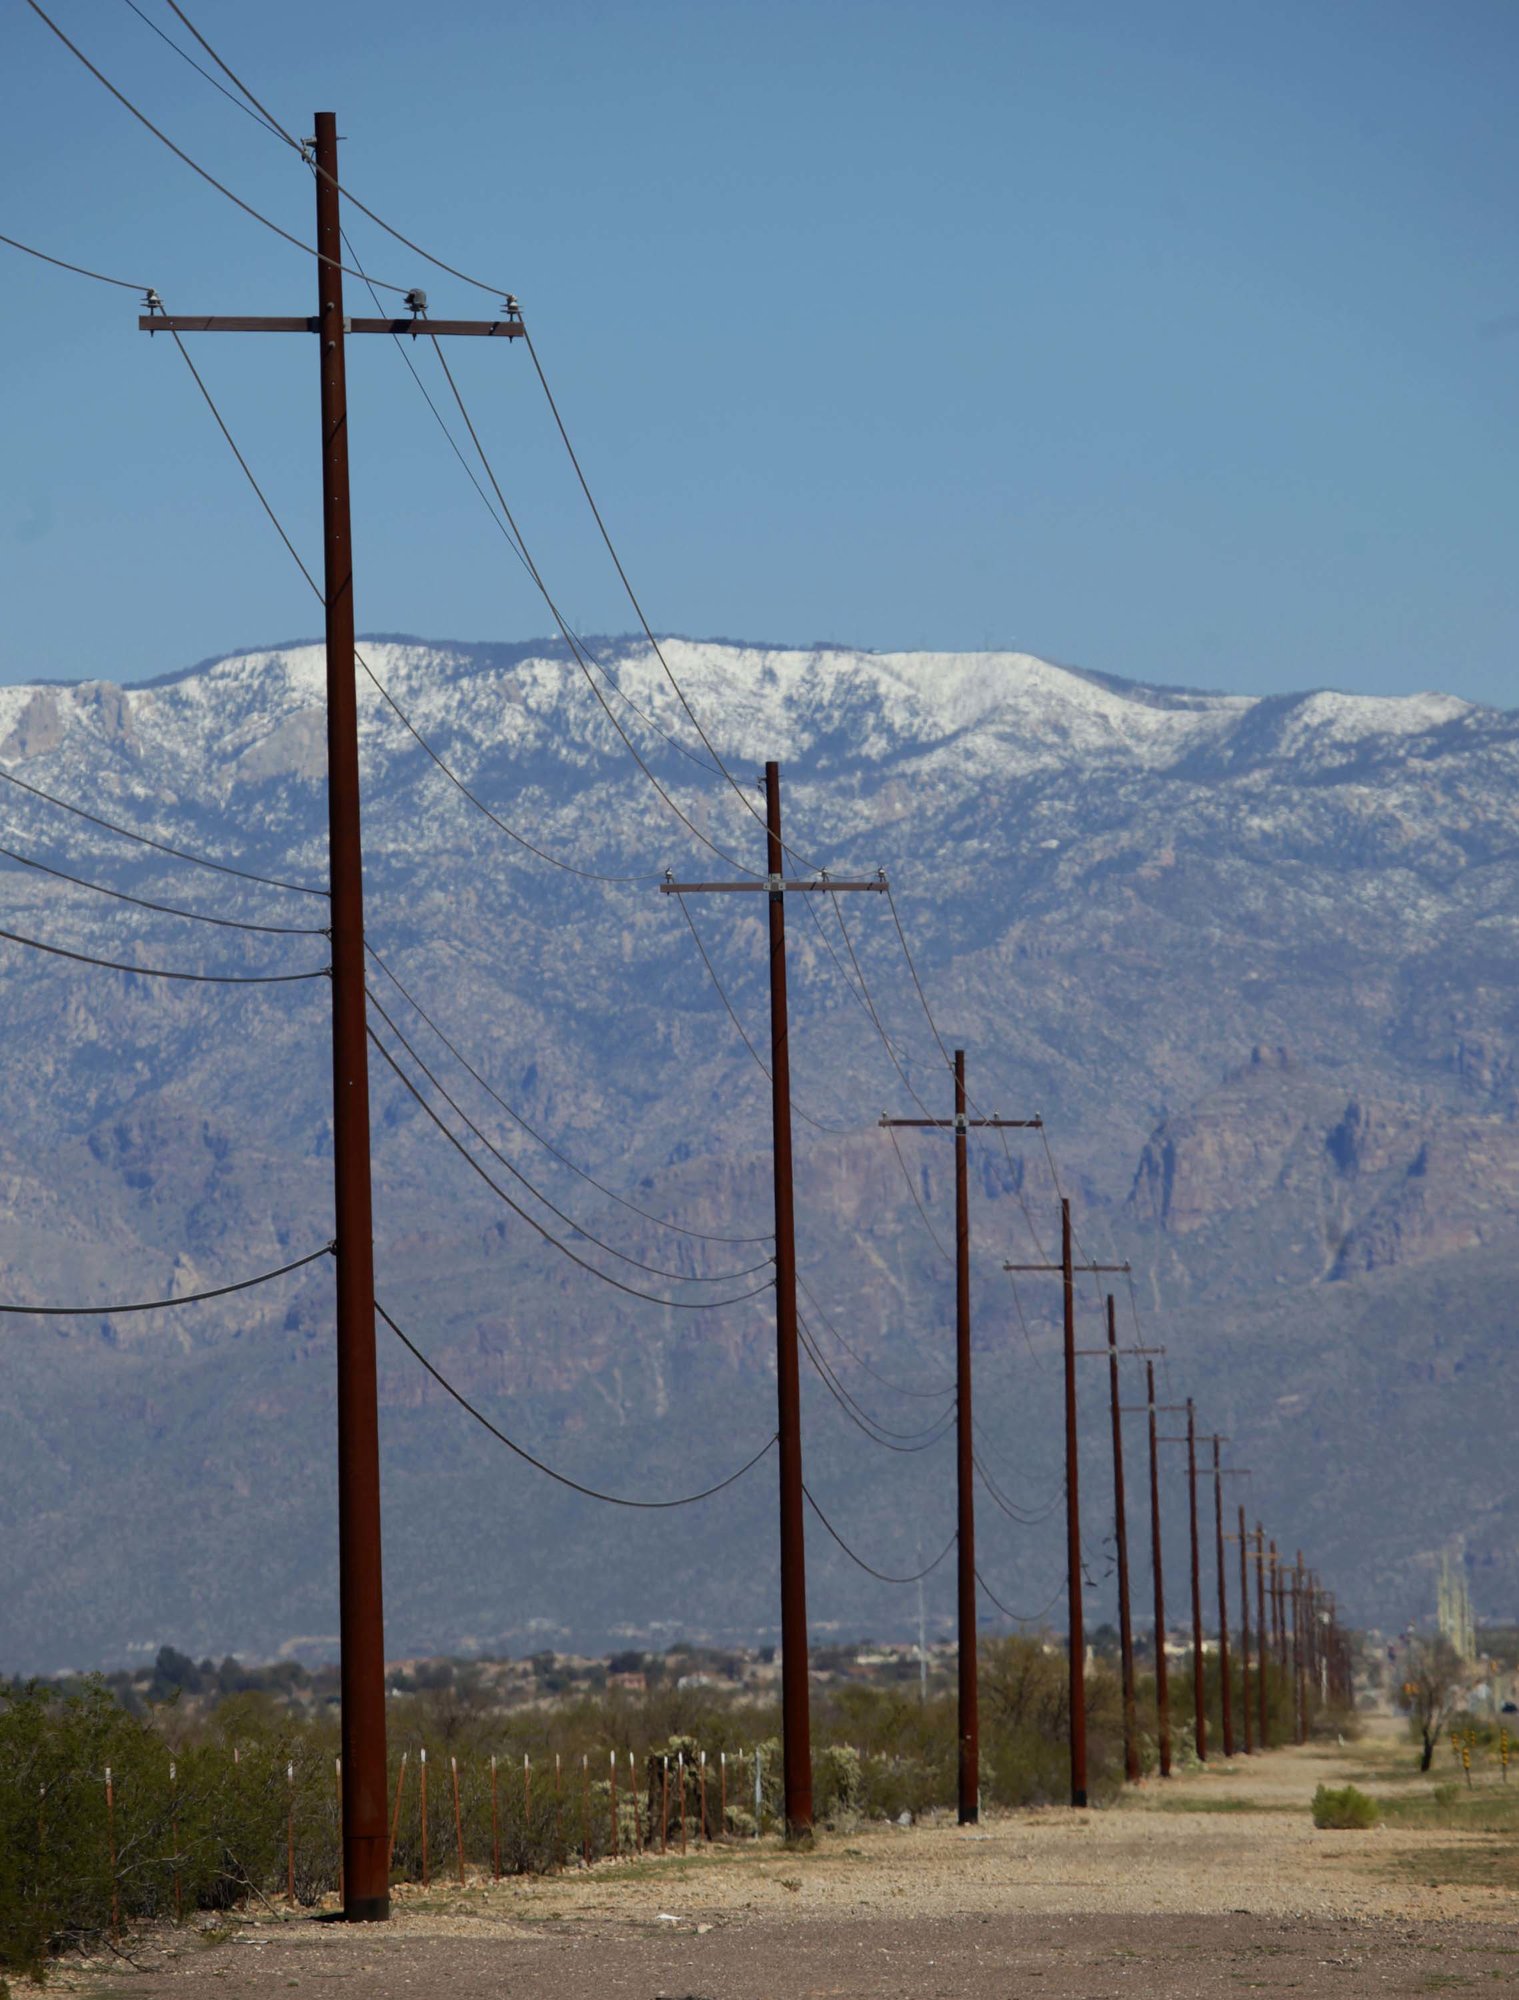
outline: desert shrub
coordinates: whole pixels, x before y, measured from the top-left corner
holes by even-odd
[[[1336,1789],[1321,1785],[1315,1791],[1311,1808],[1314,1825],[1319,1829],[1362,1830],[1375,1826],[1381,1816],[1377,1802],[1351,1785]]]

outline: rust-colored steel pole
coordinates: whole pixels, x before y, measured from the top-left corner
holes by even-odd
[[[1068,1559],[1069,1705],[1070,1790],[1072,1807],[1083,1808],[1087,1805],[1087,1724],[1085,1700],[1085,1651],[1080,1529],[1073,1250],[1069,1198],[1061,1198],[1067,1529]]]
[[[1268,1722],[1267,1632],[1265,1588],[1265,1541],[1263,1525],[1258,1520],[1255,1531],[1256,1552],[1257,1668],[1258,1743],[1262,1752],[1268,1748]]]
[[[956,1428],[957,1452],[958,1772],[958,1820],[961,1825],[977,1823],[979,1815],[979,1746],[973,1461],[970,1256],[967,1113],[964,1050],[954,1051],[954,1141],[956,1212]]]
[[[466,1876],[459,1777],[456,1757],[450,1756],[452,1791],[456,1832],[456,1843],[458,1878],[461,1888],[465,1886]]]
[[[1212,1437],[1212,1452],[1216,1541],[1216,1560],[1219,1624],[1219,1659],[1221,1706],[1221,1728],[1223,1755],[1227,1760],[1234,1755],[1231,1675],[1227,1607],[1227,1585],[1222,1500],[1222,1477],[1219,1436]]]
[[[317,113],[315,132],[326,650],[335,1222],[341,1713],[343,1776],[344,1916],[349,1921],[385,1920],[389,1917],[388,1849],[380,1492],[376,1370],[360,795],[355,682],[355,633],[338,168],[335,114]]]
[[[1276,1543],[1273,1539],[1270,1544],[1270,1567],[1273,1631],[1278,1667],[1284,1682],[1287,1676],[1287,1653],[1285,1604],[1281,1562]]]
[[[784,1813],[788,1840],[808,1840],[813,1824],[802,1445],[801,1438],[792,1141],[783,877],[785,869],[778,762],[766,763],[769,932],[779,1453]]]
[[[1206,1714],[1200,1575],[1199,1535],[1198,1531],[1195,1411],[1193,1399],[1187,1398],[1187,1440],[1190,1525],[1191,1603],[1192,1612],[1195,1749],[1199,1760],[1205,1762],[1207,1757]]]
[[[1116,1555],[1117,1559],[1124,1745],[1126,1778],[1131,1783],[1138,1782],[1141,1774],[1138,1738],[1124,1478],[1123,1444],[1114,1296],[1109,1294],[1106,1301],[1113,1455]]]
[[[1307,1711],[1305,1661],[1304,1609],[1305,1586],[1302,1553],[1299,1549],[1292,1580],[1293,1659],[1295,1695],[1297,1718],[1297,1741],[1302,1744],[1307,1738]]]
[[[1241,1620],[1241,1703],[1243,1750],[1247,1756],[1254,1753],[1251,1677],[1251,1642],[1249,1576],[1249,1553],[1245,1509],[1242,1504],[1238,1508],[1238,1531]]]
[[[1154,1364],[1146,1361],[1147,1386],[1152,1569],[1154,1590],[1154,1638],[1159,1770],[1162,1777],[1171,1776],[1171,1738],[1162,1549]]]

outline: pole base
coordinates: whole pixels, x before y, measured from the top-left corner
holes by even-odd
[[[1071,1800],[1072,1807],[1078,1809],[1085,1809],[1088,1804],[1088,1797],[1085,1789],[1073,1789]]]
[[[811,1820],[805,1822],[787,1821],[785,1832],[785,1844],[790,1850],[810,1850],[815,1844],[814,1829]]]
[[[979,1808],[975,1806],[963,1806],[959,1808],[958,1823],[963,1826],[968,1825],[975,1825],[979,1823]]]
[[[365,1923],[389,1921],[391,1914],[391,1902],[388,1893],[382,1896],[349,1898],[345,1902],[342,1914],[345,1922]]]

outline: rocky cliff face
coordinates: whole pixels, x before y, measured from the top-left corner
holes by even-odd
[[[725,759],[743,780],[778,755],[798,870],[887,871],[944,1039],[967,1048],[974,1099],[1009,1116],[1041,1110],[1088,1249],[1131,1258],[1146,1332],[1256,1474],[1251,1505],[1313,1554],[1355,1617],[1414,1615],[1441,1547],[1465,1539],[1479,1612],[1513,1612],[1515,1504],[1506,1489],[1519,1158],[1513,1072],[1519,964],[1519,722],[1446,697],[1249,699],[1123,684],[1017,655],[883,656],[671,641],[667,655]],[[576,1256],[666,1303],[619,1293],[565,1257],[495,1195],[375,1057],[377,1253],[381,1293],[408,1331],[506,1428],[579,1478],[627,1492],[691,1490],[732,1469],[774,1428],[769,1298],[692,1311],[763,1282],[764,1242],[769,1220],[767,1093],[659,876],[725,877],[764,865],[753,813],[710,771],[660,666],[630,642],[605,642],[602,692],[655,775],[726,860],[707,852],[656,797],[573,665],[551,646],[455,646],[365,641],[367,663],[512,838],[472,809],[362,680],[369,917],[376,997],[497,1153],[474,1140],[376,1016],[376,1030],[474,1160]],[[332,1629],[330,1276],[323,1264],[265,1290],[171,1314],[8,1322],[0,1411],[5,1666],[49,1666],[160,1642],[257,1651]],[[0,1148],[0,1297],[87,1304],[181,1294],[299,1256],[329,1233],[325,982],[207,988],[85,968],[0,942],[11,1086]],[[697,1511],[629,1519],[545,1486],[483,1437],[396,1345],[383,1345],[390,1632],[397,1648],[765,1628],[775,1620],[771,1468]],[[808,897],[789,907],[803,1304],[820,1347],[882,1424],[912,1433],[939,1407],[865,1373],[827,1328],[905,1388],[945,1381],[952,1312],[946,1245],[952,1196],[944,1141],[904,1134],[900,1169],[876,1114],[949,1107],[943,1063],[881,899]],[[310,885],[323,880],[321,655],[305,646],[240,654],[144,687],[0,688],[0,764],[29,785],[253,873]],[[972,1155],[979,1400],[986,1458],[1019,1510],[1037,1514],[1057,1483],[1052,1286],[1009,1288],[999,1266],[1054,1241],[1055,1187],[1042,1147],[978,1141]],[[325,939],[192,925],[8,863],[5,930],[135,964],[242,973],[320,968]],[[808,1385],[808,1480],[844,1533],[883,1568],[941,1544],[952,1514],[950,1446],[901,1455],[869,1446],[814,1380]],[[150,901],[319,931],[321,900],[188,867],[3,785],[7,849]],[[763,1048],[766,969],[759,898],[728,897],[691,911],[749,1037]],[[1037,1609],[1061,1565],[1055,1517],[1022,1527],[984,1500],[982,1566],[1008,1602]],[[812,1606],[820,1627],[899,1629],[916,1607],[816,1546]],[[1109,1591],[1101,1382],[1092,1378],[1087,1482],[1095,1616]],[[418,1000],[496,1095],[461,1068],[410,1003]]]

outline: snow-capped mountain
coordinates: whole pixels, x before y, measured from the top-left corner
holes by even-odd
[[[1250,1505],[1313,1557],[1354,1617],[1415,1615],[1441,1548],[1463,1541],[1480,1613],[1512,1611],[1516,1503],[1504,1488],[1519,1168],[1514,1077],[1519,719],[1443,695],[1247,697],[1134,685],[1015,654],[885,655],[668,639],[661,648],[608,639],[589,677],[557,645],[463,645],[366,639],[360,702],[376,1033],[475,1162],[472,1167],[375,1056],[378,1284],[396,1318],[502,1424],[575,1476],[629,1494],[694,1490],[743,1460],[774,1427],[769,1294],[710,1311],[688,1308],[764,1284],[769,1094],[661,877],[732,879],[764,869],[756,772],[775,756],[797,872],[886,873],[934,1021],[930,1027],[885,897],[793,897],[788,905],[805,1307],[817,1342],[883,1424],[914,1432],[931,1408],[860,1371],[829,1328],[906,1386],[944,1378],[950,1275],[912,1197],[948,1240],[945,1143],[903,1137],[901,1168],[877,1113],[949,1108],[939,1042],[966,1047],[973,1098],[1012,1117],[1040,1111],[1088,1247],[1131,1257],[1144,1329],[1256,1473]],[[5,1667],[49,1666],[161,1642],[254,1652],[334,1632],[329,1275],[323,1263],[266,1289],[162,1314],[4,1323]],[[0,1143],[0,1298],[83,1305],[192,1292],[289,1261],[327,1234],[326,981],[205,987],[89,968],[0,940],[11,1085]],[[590,1643],[623,1631],[757,1631],[774,1623],[773,1475],[766,1465],[702,1509],[632,1520],[544,1485],[488,1441],[394,1344],[383,1346],[391,1645]],[[320,888],[325,869],[323,654],[305,644],[238,654],[146,684],[0,687],[0,768],[92,814],[273,881]],[[4,931],[137,966],[242,974],[321,970],[322,899],[198,868],[0,782],[4,849],[136,898],[291,931],[215,929],[6,861]],[[1054,1237],[1053,1168],[1034,1135],[974,1152],[978,1397],[988,1462],[1032,1512],[1055,1486],[1050,1287],[1022,1286],[1026,1344],[1000,1263]],[[814,1379],[808,1390],[808,1482],[863,1555],[891,1568],[952,1516],[950,1448],[896,1455],[869,1446]],[[689,898],[690,917],[756,1050],[768,1035],[760,899]],[[1008,1602],[1038,1608],[1059,1565],[1057,1525],[1017,1526],[986,1500],[982,1567]],[[818,1627],[888,1630],[916,1610],[818,1540],[811,1603]],[[1105,1453],[1094,1377],[1087,1481],[1095,1618],[1107,1613]],[[478,1167],[576,1255],[667,1304],[601,1284],[505,1205]],[[459,1107],[434,1094],[397,1029]]]

